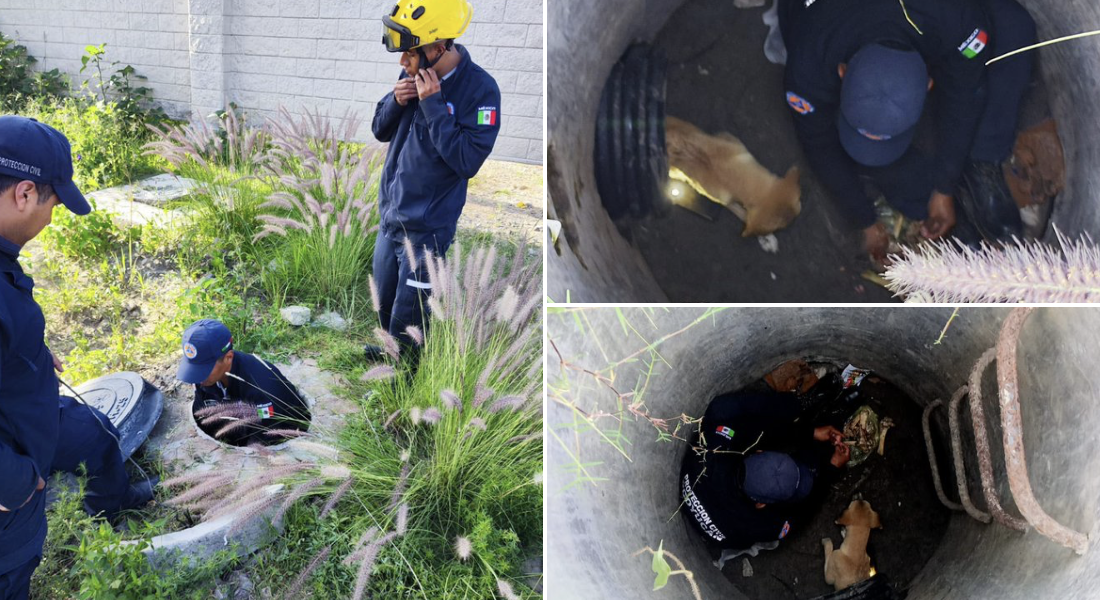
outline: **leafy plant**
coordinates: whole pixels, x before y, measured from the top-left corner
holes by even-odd
[[[74,214],[67,210],[55,210],[51,226],[43,231],[41,238],[44,245],[68,258],[89,259],[102,259],[121,241],[123,234],[116,226],[108,213],[96,210],[95,200],[89,200],[93,209],[91,213],[82,217]]]
[[[27,98],[38,97],[61,97],[68,89],[68,79],[56,68],[46,72],[34,72],[33,67],[38,61],[29,54],[25,46],[17,44],[14,40],[0,33],[0,109],[7,111],[15,111]]]
[[[104,75],[104,64],[106,52],[106,43],[98,45],[87,45],[81,60],[82,65],[79,72],[83,74],[90,64],[95,70],[96,86],[98,93],[89,89],[89,79],[83,82],[82,87],[91,97],[96,97],[104,104],[113,101],[127,122],[137,124],[154,124],[167,120],[167,113],[153,103],[151,88],[140,85],[135,85],[135,81],[145,81],[148,77],[138,74],[132,66],[128,65],[115,69],[119,63],[114,60],[107,67],[115,70],[108,75]]]
[[[70,140],[74,161],[74,180],[83,192],[87,193],[101,188],[130,183],[139,177],[161,170],[161,160],[143,154],[142,148],[146,140],[145,130],[128,121],[113,103],[92,103],[72,98],[56,100],[32,100],[22,106],[19,113],[36,119],[61,131]]]

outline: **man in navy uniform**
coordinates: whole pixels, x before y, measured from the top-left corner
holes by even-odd
[[[20,600],[28,598],[31,575],[41,559],[46,532],[45,483],[52,470],[75,471],[80,462],[86,465],[89,478],[85,507],[91,512],[114,516],[118,511],[143,504],[152,497],[151,482],[129,486],[115,430],[101,413],[59,395],[57,372],[64,369],[45,344],[45,319],[33,296],[34,281],[24,273],[18,259],[21,249],[51,223],[53,209],[61,204],[77,215],[86,215],[92,209],[74,183],[70,144],[62,133],[35,120],[14,116],[0,116],[0,482],[0,600]]]
[[[754,554],[760,549],[772,549],[795,528],[802,526],[819,503],[820,495],[839,474],[850,458],[850,448],[843,443],[841,432],[830,426],[815,427],[799,420],[799,404],[795,394],[770,391],[737,391],[714,398],[704,414],[697,437],[683,459],[678,487],[684,516],[712,548],[721,551],[720,567],[729,559],[746,552]]]
[[[1002,163],[1011,156],[1021,102],[1032,75],[1033,53],[1024,53],[986,67],[987,60],[1036,42],[1036,25],[1026,9],[1013,0],[780,0],[780,26],[788,52],[785,93],[806,158],[853,228],[863,230],[864,245],[874,259],[882,261],[889,240],[860,179],[871,179],[889,203],[911,220],[922,221],[922,235],[933,240],[953,231],[960,240],[974,245],[980,238],[1003,241],[1021,233],[1020,215],[1003,178]],[[936,146],[931,157],[910,146],[929,98],[935,106]]]
[[[203,431],[221,441],[238,446],[281,441],[280,430],[307,430],[311,416],[308,404],[299,391],[274,365],[255,356],[233,349],[233,338],[228,328],[218,320],[202,319],[192,324],[183,334],[183,356],[179,364],[177,379],[195,385],[193,412],[207,414],[199,423]]]
[[[380,324],[409,350],[412,346],[407,330],[411,325],[423,330],[426,301],[434,283],[428,280],[424,254],[443,257],[454,238],[458,220],[466,200],[468,180],[474,177],[490,154],[500,129],[500,91],[494,79],[472,60],[468,51],[453,41],[465,32],[472,16],[472,8],[466,0],[416,0],[410,4],[401,1],[384,19],[383,40],[389,52],[400,52],[401,75],[393,90],[378,102],[371,127],[377,140],[390,143],[379,190],[381,223],[374,254],[373,271],[380,297]],[[383,355],[378,346],[366,346],[367,358],[377,360]]]

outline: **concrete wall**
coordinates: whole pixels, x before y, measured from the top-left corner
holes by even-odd
[[[700,415],[713,395],[742,386],[787,359],[806,356],[847,361],[875,370],[920,403],[947,397],[966,380],[970,369],[984,350],[994,345],[1005,310],[984,308],[963,309],[940,346],[933,344],[952,312],[948,308],[730,309],[663,343],[653,373],[642,359],[615,369],[614,385],[619,391],[634,390],[648,377],[644,402],[655,416]],[[573,412],[552,400],[547,415],[548,426],[547,477],[548,584],[552,598],[650,598],[653,576],[648,560],[630,554],[661,541],[693,571],[705,599],[744,599],[712,564],[697,535],[687,530],[682,519],[669,519],[677,507],[672,479],[685,448],[678,443],[657,443],[648,424],[623,421],[630,461],[589,430],[573,437]],[[1019,342],[1020,394],[1031,484],[1040,503],[1051,516],[1077,531],[1094,532],[1100,522],[1100,439],[1094,433],[1100,424],[1095,376],[1100,364],[1094,349],[1100,344],[1100,311],[1092,309],[1043,309],[1030,316]],[[956,514],[937,552],[911,587],[910,600],[955,599],[1095,598],[1100,572],[1100,551],[1094,548],[1082,558],[1032,531],[1022,534]],[[644,346],[634,332],[625,332],[614,309],[585,311],[586,332],[579,331],[571,314],[549,316],[548,335],[569,362],[595,370]],[[614,402],[585,376],[562,372],[552,352],[546,373],[552,389],[568,387],[568,397],[591,414],[598,407],[614,412]],[[626,320],[638,324],[651,340],[682,329],[704,311],[696,307],[639,313],[637,309],[624,309]],[[590,476],[607,480],[568,487],[577,474],[567,468],[575,459],[585,463]],[[999,427],[991,427],[995,472],[1005,481]],[[682,578],[674,578],[661,597],[687,600],[692,595]],[[999,414],[994,393],[985,393],[987,421],[993,424]],[[1006,510],[1016,514],[1005,484],[999,493]],[[972,481],[971,490],[981,504],[978,484]]]
[[[174,117],[205,117],[232,100],[257,120],[274,114],[281,104],[296,114],[306,108],[341,117],[349,108],[369,123],[376,101],[390,90],[399,73],[396,55],[387,53],[381,43],[380,16],[393,6],[392,0],[42,0],[30,3],[13,0],[0,0],[0,31],[24,44],[44,69],[58,68],[79,80],[80,59],[86,45],[107,43],[108,59],[131,65],[148,78],[155,97]],[[543,9],[541,0],[473,0],[474,20],[460,42],[467,46],[473,59],[495,77],[502,91],[502,129],[492,158],[532,163],[543,161]],[[359,137],[370,138],[369,128],[363,127]]]
[[[604,211],[597,192],[593,170],[594,129],[600,93],[614,63],[631,42],[652,39],[683,0],[635,0],[636,11],[606,11],[603,4],[579,0],[559,0],[548,4],[548,82],[552,103],[548,118],[548,215],[562,222],[562,237],[557,252],[548,254],[548,296],[556,300],[569,295],[575,302],[661,302],[666,298],[638,251],[622,238]],[[1094,39],[1042,49],[1040,63],[1043,77],[1051,94],[1052,108],[1065,149],[1067,165],[1067,189],[1056,201],[1052,222],[1065,234],[1091,233],[1094,240],[1100,237],[1100,211],[1095,210],[1095,199],[1100,188],[1100,146],[1095,143],[1100,122],[1100,105],[1093,100],[1100,94],[1100,59],[1097,54],[1098,42]],[[1021,0],[1038,22],[1040,40],[1100,28],[1100,4],[1093,0]]]

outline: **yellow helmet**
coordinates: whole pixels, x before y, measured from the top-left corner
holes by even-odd
[[[472,7],[467,0],[398,0],[390,14],[383,17],[383,41],[389,52],[402,52],[417,48],[442,40],[449,40],[457,38],[463,34],[469,25],[473,12]]]

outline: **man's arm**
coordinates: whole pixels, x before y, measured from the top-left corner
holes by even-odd
[[[949,196],[953,196],[971,149],[986,101],[983,84],[986,72],[985,61],[991,58],[991,51],[980,38],[992,35],[987,18],[973,3],[961,3],[952,11],[959,11],[944,18],[945,29],[942,35],[943,53],[941,59],[932,69],[936,95],[937,140],[935,190]]]
[[[837,128],[838,105],[787,91],[787,102],[793,112],[797,135],[808,163],[846,218],[849,226],[854,229],[864,229],[876,223],[877,219],[873,202],[866,194],[857,172],[857,166],[841,145]],[[795,89],[788,81],[788,90]]]
[[[43,481],[37,467],[32,459],[16,451],[12,446],[0,440],[0,481],[5,482],[0,488],[0,510],[5,511],[15,510],[27,503],[33,496],[35,492],[43,488],[39,485]],[[0,364],[3,363],[4,354],[0,349]],[[0,390],[3,390],[3,379],[0,377]]]
[[[378,141],[385,143],[391,142],[400,123],[402,113],[409,106],[400,104],[397,98],[398,88],[406,78],[404,72],[393,92],[388,93],[376,104],[376,108],[372,123],[372,133]]]
[[[491,152],[500,130],[501,98],[498,86],[490,80],[491,85],[484,86],[476,101],[476,123],[471,125],[460,124],[459,115],[451,115],[441,93],[436,93],[421,99],[420,108],[427,120],[432,143],[444,161],[461,177],[468,179],[475,176]]]

